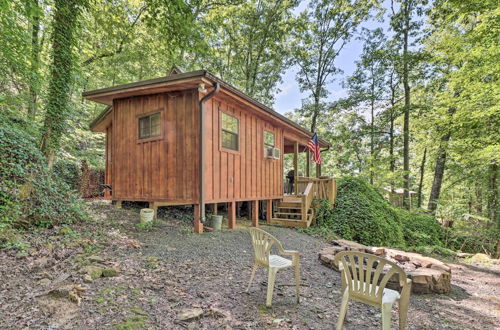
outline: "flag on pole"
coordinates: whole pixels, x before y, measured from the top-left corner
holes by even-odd
[[[321,164],[321,160],[320,149],[318,138],[316,133],[315,133],[309,142],[308,145],[309,150],[312,152],[313,159],[315,163],[320,164]]]

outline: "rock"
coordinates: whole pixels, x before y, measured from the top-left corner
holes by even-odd
[[[93,281],[92,277],[90,276],[92,275],[86,274],[85,274],[83,278],[83,282],[86,283],[92,283]]]
[[[193,308],[191,309],[185,309],[181,311],[177,314],[176,319],[179,321],[191,321],[200,318],[203,314],[203,310],[200,308]]]
[[[334,241],[334,246],[325,248],[319,252],[319,259],[321,263],[328,267],[339,271],[334,262],[335,255],[341,251],[348,250],[357,251],[362,250],[375,255],[379,255],[390,261],[394,262],[400,266],[413,281],[412,290],[413,293],[448,293],[451,289],[451,267],[437,259],[423,256],[419,254],[381,247],[369,247],[357,243],[344,240]],[[388,282],[388,288],[398,290],[400,289],[399,282],[399,276],[395,273]],[[374,267],[378,266],[374,263]]]
[[[83,291],[86,289],[78,285],[73,284],[69,284],[67,285],[63,285],[56,288],[50,291],[49,291],[48,295],[55,298],[64,298],[69,300],[79,305],[81,301],[81,296]]]
[[[35,260],[34,262],[34,266],[37,268],[41,269],[47,267],[48,263],[48,258],[46,257],[42,257],[40,258]]]
[[[92,279],[96,279],[102,276],[103,274],[103,269],[99,267],[93,266],[87,266],[83,268],[84,273],[85,273],[89,275]]]
[[[366,250],[367,253],[370,253],[375,255],[380,256],[385,254],[385,249],[381,247],[368,247]]]
[[[112,268],[102,269],[102,276],[105,277],[113,277],[118,275],[118,271],[116,269]]]
[[[91,256],[87,258],[90,262],[100,263],[104,263],[106,262],[102,257],[95,255]]]
[[[37,283],[42,286],[46,286],[50,284],[52,282],[51,280],[47,278],[44,278],[42,279]]]
[[[470,257],[469,261],[475,263],[487,263],[491,262],[491,258],[488,255],[480,253],[478,253]]]

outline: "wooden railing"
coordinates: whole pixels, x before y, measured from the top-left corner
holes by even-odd
[[[336,181],[335,179],[326,177],[317,178],[299,177],[297,182],[298,190],[299,194],[305,195],[307,187],[311,184],[312,186],[311,190],[313,199],[319,199],[328,200],[332,206],[335,201],[337,192]]]
[[[302,197],[302,204],[301,202],[302,208],[301,210],[302,214],[302,219],[303,221],[307,221],[308,213],[312,203],[314,195],[313,190],[313,183],[309,182],[304,190]]]

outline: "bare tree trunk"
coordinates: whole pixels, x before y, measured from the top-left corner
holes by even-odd
[[[409,65],[408,52],[410,11],[408,1],[405,4],[405,24],[403,32],[403,76],[404,98],[404,111],[403,134],[403,186],[404,190],[403,201],[403,205],[406,209],[410,209],[410,197],[409,193],[410,187],[410,174],[409,145],[409,132],[410,110],[411,105],[409,79]]]
[[[493,162],[489,166],[489,183],[488,206],[488,216],[491,220],[496,225],[498,230],[500,230],[500,218],[498,210],[499,206],[498,201],[498,185],[497,181],[498,171],[498,163]]]
[[[418,195],[417,208],[419,208],[421,207],[422,197],[422,192],[423,182],[425,167],[426,160],[427,148],[425,148],[424,151],[420,168],[420,177],[418,191]]]
[[[373,166],[374,152],[374,100],[374,86],[373,71],[372,73],[371,95],[371,112],[370,133],[370,169],[369,173],[370,179],[370,184],[372,184],[373,186],[374,180]]]
[[[428,210],[435,212],[439,198],[444,174],[447,155],[446,149],[446,145],[450,138],[451,134],[449,132],[441,138],[441,143],[437,154],[434,178],[430,194],[428,206]]]
[[[37,103],[39,84],[38,73],[39,75],[40,47],[39,35],[40,27],[40,16],[39,9],[40,11],[38,0],[29,0],[28,4],[29,12],[31,16],[32,25],[31,48],[31,57],[29,85],[28,119],[34,119],[36,115],[37,109]]]

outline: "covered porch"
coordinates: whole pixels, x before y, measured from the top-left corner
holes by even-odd
[[[314,163],[311,159],[311,153],[307,145],[307,141],[303,141],[285,136],[283,152],[285,158],[292,158],[287,162],[285,159],[283,168],[284,184],[284,196],[283,200],[278,202],[273,213],[271,223],[287,226],[298,227],[309,227],[315,220],[315,215],[313,205],[313,200],[328,200],[332,207],[336,197],[336,180],[327,176],[323,176],[321,172],[321,164]]]

